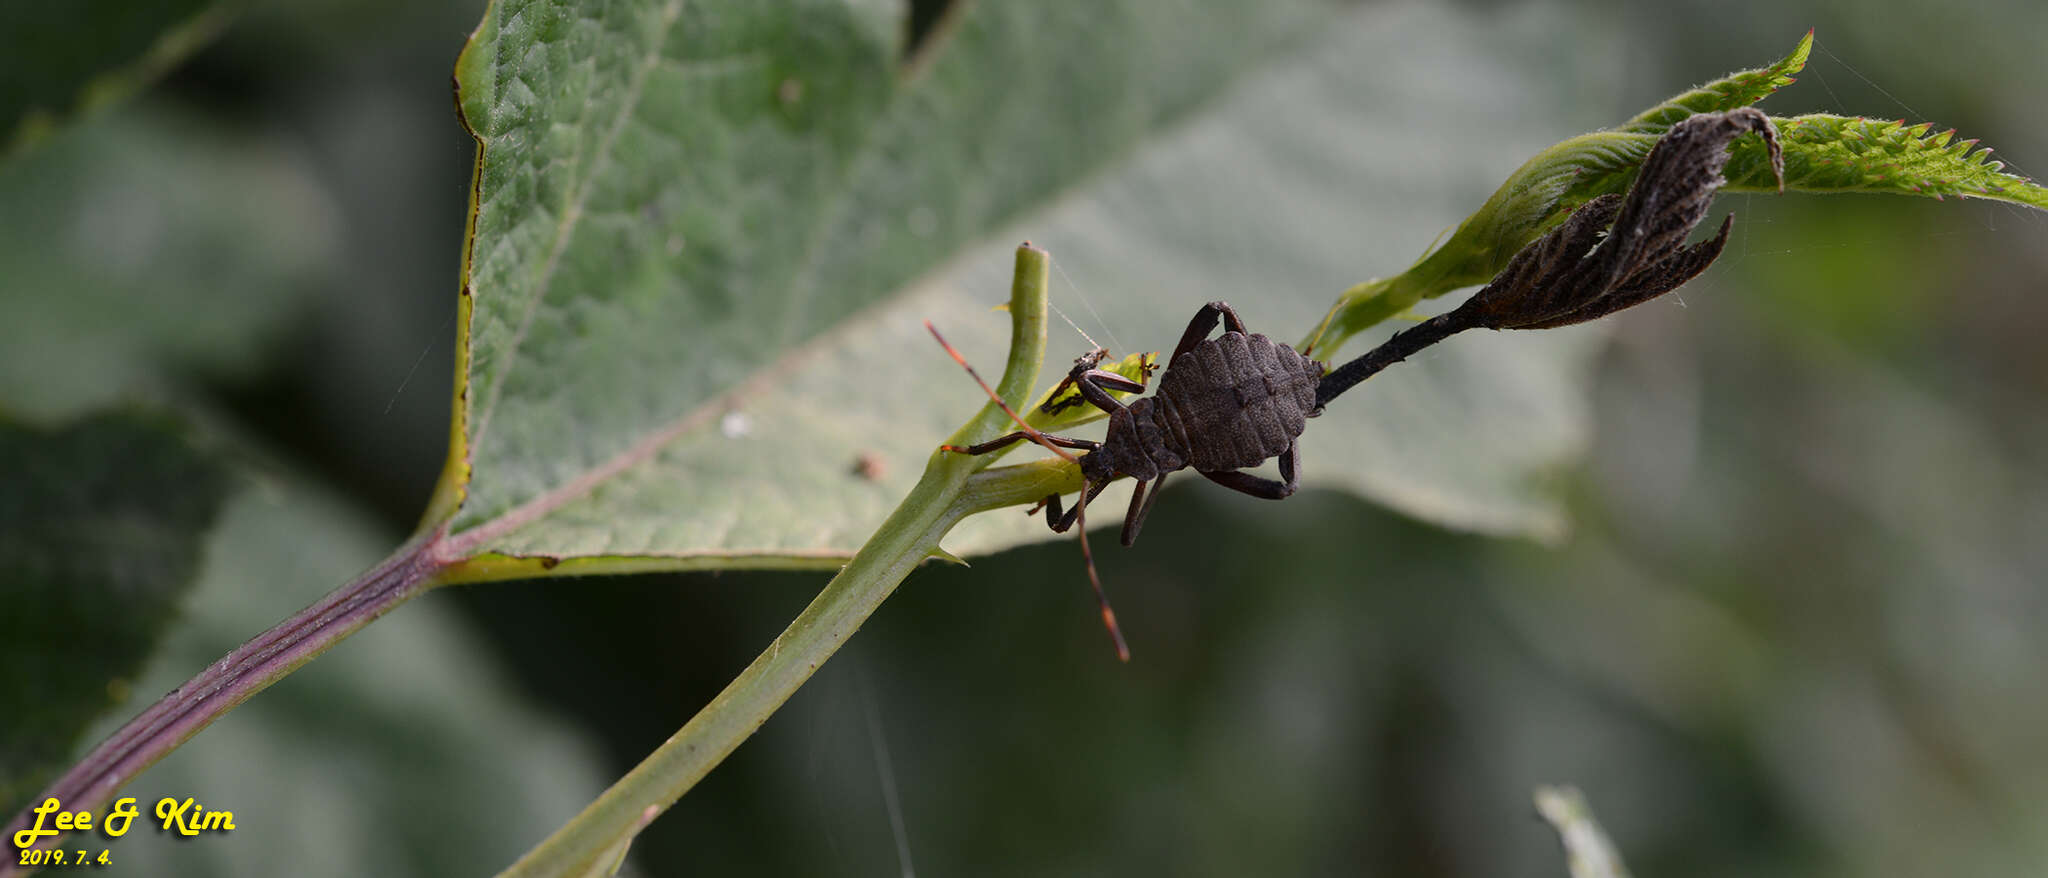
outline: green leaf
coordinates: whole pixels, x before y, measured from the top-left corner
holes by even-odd
[[[109,875],[275,875],[282,862],[296,875],[466,875],[509,860],[596,795],[609,773],[592,749],[543,706],[525,701],[452,603],[429,598],[388,616],[218,721],[136,780],[120,795],[137,796],[146,815],[158,797],[192,797],[207,807],[234,810],[238,828],[225,836],[186,839],[142,825],[108,846],[116,867]],[[276,480],[229,499],[203,554],[205,562],[175,628],[139,682],[127,687],[139,707],[256,633],[315,599],[324,586],[372,564],[391,544],[393,535],[330,496],[290,480]],[[86,743],[115,729],[107,722]]]
[[[1403,312],[1425,299],[1491,280],[1517,252],[1581,204],[1602,194],[1626,192],[1649,150],[1672,124],[1695,113],[1724,111],[1759,101],[1791,82],[1804,65],[1814,40],[1811,30],[1789,55],[1770,67],[1737,73],[1668,100],[1618,127],[1569,138],[1529,159],[1443,243],[1404,273],[1358,284],[1345,292],[1303,344],[1325,353],[1338,349],[1353,334]],[[1858,191],[1927,196],[1961,195],[1996,199],[2048,209],[2048,191],[2024,178],[2002,172],[2003,164],[1986,160],[1990,148],[1976,149],[1976,140],[1955,141],[1953,130],[1935,133],[1930,125],[1822,115],[1773,120],[1780,128],[1786,166],[1783,189],[1822,193]],[[1732,144],[1726,176],[1734,189],[1780,191],[1760,138],[1745,137]]]
[[[1814,32],[1810,29],[1788,55],[1768,67],[1738,72],[1688,91],[1643,112],[1615,130],[1624,133],[1660,136],[1679,121],[1699,113],[1722,112],[1755,104],[1796,80],[1793,75],[1803,70],[1813,48]]]
[[[1998,200],[2048,210],[2048,190],[2028,179],[2004,171],[2004,163],[1989,159],[1990,150],[1973,139],[1957,140],[1953,129],[1936,132],[1931,124],[1817,114],[1776,120],[1784,147],[1786,189],[1813,192],[1867,192],[1941,198],[1956,196]],[[1769,191],[1775,189],[1761,145],[1740,141],[1732,151],[1727,173],[1730,189]]]
[[[1535,234],[1544,230],[1563,213],[1601,194],[1625,192],[1634,179],[1636,170],[1658,138],[1679,121],[1698,113],[1720,112],[1756,104],[1791,83],[1807,62],[1815,36],[1810,29],[1787,56],[1767,67],[1734,73],[1679,95],[1645,111],[1616,128],[1568,140],[1530,160],[1517,174],[1535,174],[1562,188],[1561,193],[1538,224]],[[1509,257],[1521,246],[1517,245],[1506,252]],[[1519,231],[1506,240],[1518,240]],[[1490,272],[1476,283],[1490,279]]]
[[[200,565],[200,549],[231,483],[225,471],[161,417],[109,413],[54,431],[0,422],[0,554],[6,573],[0,580],[0,811],[11,814],[59,767],[87,723],[113,705],[154,647]]]
[[[1544,173],[1565,175],[1563,192],[1541,225],[1544,229],[1560,214],[1602,194],[1624,192],[1633,181],[1636,169],[1653,145],[1674,124],[1698,113],[1719,112],[1753,105],[1795,81],[1793,75],[1804,69],[1813,45],[1814,33],[1810,29],[1789,54],[1768,67],[1737,72],[1679,95],[1645,111],[1615,129],[1572,139],[1530,161],[1524,168],[1542,168]],[[1761,156],[1761,143],[1755,143]]]
[[[932,453],[919,480],[895,510],[783,632],[695,717],[576,817],[500,874],[507,877],[605,873],[607,863],[617,864],[634,835],[691,788],[766,721],[842,645],[923,560],[946,555],[939,543],[963,516],[985,509],[1030,502],[1037,496],[1008,494],[1002,486],[1020,471],[1043,471],[1038,464],[988,470],[1009,448],[981,455]],[[1010,300],[1011,344],[1003,372],[994,385],[983,385],[990,400],[946,439],[956,447],[1016,421],[1046,354],[1050,259],[1045,250],[1027,245],[1016,248]],[[1081,489],[1077,468],[1068,467],[1070,490]],[[1035,487],[1041,480],[1027,475],[1021,483]],[[1129,658],[1118,640],[1119,655]]]
[[[0,80],[0,160],[15,156],[48,136],[72,116],[87,113],[128,96],[213,39],[233,17],[241,3],[212,0],[81,0],[52,3],[23,2],[0,5],[0,56],[8,70]]]
[[[0,168],[0,263],[7,266],[8,295],[0,296],[0,410],[44,423],[59,423],[129,396],[158,397],[183,374],[238,375],[257,367],[334,257],[334,209],[295,150],[268,139],[211,129],[199,121],[161,108],[139,107],[64,132],[46,148]]]
[[[1814,38],[1810,30],[1787,56],[1769,67],[1735,73],[1680,95],[1642,113],[1619,128],[1594,132],[1566,139],[1526,160],[1444,241],[1403,274],[1359,284],[1346,291],[1305,343],[1326,354],[1339,350],[1352,335],[1451,290],[1487,283],[1519,251],[1573,208],[1601,194],[1625,191],[1637,168],[1659,137],[1675,123],[1696,113],[1723,111],[1753,104],[1789,83],[1805,64]]]
[[[1540,92],[1523,84],[1545,81],[1509,50],[1537,23],[1494,24],[1448,12],[1360,10],[1308,2],[1207,6],[1137,1],[1066,9],[991,3],[966,5],[912,74],[896,69],[895,21],[874,21],[857,5],[815,4],[793,29],[765,6],[623,3],[593,14],[540,3],[494,4],[457,67],[462,106],[482,145],[466,297],[465,365],[450,462],[429,521],[450,520],[453,550],[533,560],[523,573],[725,565],[838,565],[903,494],[933,446],[982,396],[922,331],[930,318],[984,369],[999,357],[1008,252],[1020,238],[1047,245],[1067,270],[1055,279],[1057,303],[1119,354],[1170,347],[1202,302],[1232,300],[1256,331],[1289,338],[1316,319],[1336,278],[1400,258],[1457,217],[1460,181],[1527,155],[1532,143],[1505,136],[1377,135],[1433,119],[1486,117],[1506,133],[1523,124],[1562,125],[1597,77]],[[1352,487],[1439,522],[1505,532],[1557,533],[1562,521],[1542,483],[1583,441],[1582,371],[1596,336],[1563,333],[1455,345],[1315,423],[1304,445],[1309,483]],[[947,547],[967,554],[1046,537],[1043,527],[1003,514],[967,521]],[[880,480],[855,475],[856,459],[885,460]]]

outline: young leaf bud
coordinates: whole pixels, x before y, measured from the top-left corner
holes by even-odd
[[[1781,192],[1783,185],[1783,157],[1775,128],[1763,112],[1746,107],[1725,112],[1696,114],[1673,125],[1648,153],[1627,196],[1610,194],[1595,197],[1574,211],[1557,227],[1523,248],[1492,281],[1457,308],[1396,334],[1379,347],[1327,374],[1319,384],[1317,409],[1381,369],[1451,335],[1469,328],[1545,329],[1589,321],[1660,296],[1698,275],[1719,256],[1726,242],[1733,216],[1724,220],[1716,236],[1687,247],[1684,242],[1707,214],[1715,191],[1727,182],[1721,174],[1728,160],[1728,144],[1750,131],[1763,136]]]
[[[1708,213],[1714,192],[1726,182],[1721,173],[1728,159],[1727,144],[1746,132],[1763,136],[1782,187],[1782,156],[1774,127],[1761,111],[1745,107],[1723,113],[1697,114],[1674,125],[1649,153],[1626,197],[1607,195],[1588,201],[1557,228],[1517,254],[1506,269],[1457,311],[1471,311],[1470,325],[1496,329],[1545,329],[1592,320],[1662,295],[1694,277],[1714,261],[1724,247],[1731,223],[1725,220],[1716,236],[1689,247],[1683,242]],[[1612,222],[1604,239],[1595,244],[1598,231]]]

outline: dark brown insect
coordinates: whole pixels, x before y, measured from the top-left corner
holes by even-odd
[[[1063,533],[1083,519],[1086,503],[1120,476],[1138,480],[1122,529],[1121,544],[1132,546],[1168,474],[1189,467],[1220,485],[1263,499],[1283,499],[1298,487],[1299,451],[1297,442],[1307,419],[1319,413],[1315,391],[1325,371],[1324,365],[1262,335],[1248,333],[1234,309],[1220,300],[1199,308],[1170,358],[1155,395],[1123,404],[1108,391],[1143,392],[1146,384],[1097,367],[1107,353],[1098,349],[1078,359],[1052,396],[1057,400],[1070,385],[1088,402],[1109,414],[1108,430],[1102,442],[1045,434],[1017,420],[1021,430],[970,446],[942,446],[943,450],[969,454],[985,454],[1026,439],[1083,452],[1078,461],[1086,484],[1072,511],[1065,511],[1057,493],[1043,501],[1048,526]],[[1277,457],[1283,481],[1277,481],[1241,471]],[[1129,658],[1105,598],[1102,603],[1105,619],[1123,657]],[[1225,331],[1220,337],[1207,338],[1221,320]],[[1056,412],[1065,406],[1048,402],[1043,411]],[[1101,594],[1090,558],[1090,576]]]
[[[1326,375],[1324,365],[1262,335],[1249,334],[1229,304],[1213,301],[1197,312],[1170,359],[1156,395],[1122,404],[1109,391],[1143,392],[1146,383],[1096,368],[1107,354],[1099,348],[1078,359],[1053,396],[1072,386],[1088,402],[1110,414],[1108,432],[1101,442],[1044,434],[1020,419],[941,336],[939,342],[1017,423],[1021,430],[969,447],[941,446],[946,451],[983,455],[1029,438],[1080,466],[1086,484],[1072,511],[1065,512],[1056,493],[1042,502],[1050,528],[1062,533],[1079,523],[1086,567],[1120,657],[1130,657],[1095,570],[1085,532],[1085,504],[1115,479],[1128,476],[1138,481],[1121,532],[1123,545],[1132,545],[1168,473],[1190,467],[1216,483],[1256,497],[1282,500],[1298,488],[1298,437],[1326,403],[1395,362],[1467,328],[1542,329],[1589,321],[1660,296],[1697,275],[1717,258],[1728,238],[1728,220],[1715,237],[1687,247],[1685,240],[1707,213],[1734,138],[1750,132],[1762,136],[1782,189],[1783,165],[1775,128],[1760,110],[1743,109],[1699,114],[1678,122],[1652,147],[1627,195],[1601,195],[1581,206],[1557,228],[1523,248],[1493,280],[1458,308],[1412,327]],[[1282,482],[1241,471],[1277,456]],[[1066,400],[1041,407],[1053,413],[1077,401]],[[1208,340],[1220,319],[1224,335]],[[1061,448],[1084,452],[1078,459]]]

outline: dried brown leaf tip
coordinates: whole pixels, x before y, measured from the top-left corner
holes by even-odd
[[[1723,222],[1716,236],[1688,247],[1684,241],[1709,212],[1714,193],[1727,182],[1721,173],[1728,159],[1728,145],[1746,132],[1762,135],[1782,190],[1783,160],[1775,128],[1763,112],[1748,107],[1726,112],[1694,115],[1674,125],[1651,150],[1627,196],[1604,195],[1587,202],[1555,229],[1519,252],[1499,275],[1458,310],[1471,312],[1470,325],[1498,329],[1543,329],[1589,321],[1660,296],[1696,276],[1716,259],[1726,243],[1733,215]]]
[[[1673,125],[1650,151],[1627,195],[1599,195],[1578,208],[1555,229],[1523,248],[1489,284],[1459,307],[1394,335],[1380,346],[1328,373],[1319,384],[1317,408],[1389,365],[1455,333],[1477,327],[1496,329],[1545,329],[1589,321],[1658,297],[1698,275],[1721,254],[1731,227],[1732,214],[1714,237],[1686,247],[1685,240],[1709,212],[1714,193],[1727,182],[1722,175],[1732,140],[1751,132],[1762,136],[1782,192],[1783,159],[1776,129],[1765,114],[1750,107],[1695,115]]]

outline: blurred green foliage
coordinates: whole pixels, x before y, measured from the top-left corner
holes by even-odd
[[[18,153],[78,117],[128,97],[214,38],[239,4],[214,0],[163,0],[147,4],[122,0],[77,0],[63,3],[10,3],[0,7],[0,57],[5,59],[7,74],[0,78],[0,158]]]
[[[169,625],[200,562],[200,547],[233,483],[226,465],[191,444],[178,423],[130,414],[104,414],[51,430],[0,421],[0,547],[9,574],[7,612],[0,615],[0,695],[12,709],[11,721],[0,725],[0,803],[25,801],[60,769],[86,723],[116,702]]]
[[[1556,548],[1446,533],[1327,491],[1263,505],[1184,479],[1159,505],[1138,548],[1098,553],[1137,657],[1127,668],[1106,655],[1070,541],[918,572],[831,666],[634,847],[645,872],[867,874],[899,868],[879,756],[883,744],[910,860],[926,873],[1561,875],[1563,857],[1528,803],[1540,783],[1580,786],[1637,876],[2029,874],[2048,868],[2048,705],[2037,680],[2048,659],[2048,307],[2048,222],[2001,204],[1737,195],[1723,200],[1742,217],[1722,263],[1666,305],[1624,315],[1600,373],[1589,462],[1567,479],[1575,530]],[[380,522],[264,531],[262,507],[237,507],[244,537],[307,553],[341,533],[350,547],[406,532],[420,510],[443,452],[453,289],[471,147],[453,120],[445,80],[473,3],[261,6],[122,114],[117,126],[166,117],[273,145],[332,221],[299,310],[267,311],[237,366],[164,358],[146,371],[176,379],[122,392],[199,408],[263,451],[268,466],[310,474]],[[264,821],[226,844],[298,843],[307,874],[357,872],[380,824],[343,817],[368,801],[427,812],[457,800],[508,825],[403,842],[424,873],[495,868],[678,727],[805,603],[822,575],[729,573],[484,586],[412,605],[364,635],[439,643],[476,675],[447,685],[503,708],[494,724],[428,729],[459,711],[432,694],[379,706],[380,685],[323,679],[382,647],[351,642],[199,739],[144,786],[232,801],[266,795],[244,754],[303,735],[326,745],[275,757],[319,770],[301,798],[249,805]],[[1619,121],[1686,84],[1774,57],[1790,36],[1817,27],[1820,45],[1801,80],[1766,107],[1929,119],[1995,145],[2022,172],[2048,164],[2048,78],[2035,36],[2048,30],[2048,8],[2024,1],[1941,8],[1894,0],[1859,4],[1475,4],[1469,16],[1573,21],[1575,36],[1523,49],[1548,60],[1611,56],[1616,91],[1585,117]],[[245,569],[221,574],[271,603],[164,659],[169,680],[327,589],[334,580]],[[426,773],[420,763],[454,760],[460,739],[517,744],[533,728],[537,756],[490,755],[466,773]],[[1431,136],[1555,139],[1577,129],[1502,133],[1445,118]],[[163,874],[154,855],[118,844],[116,874]],[[266,868],[254,859],[187,863],[190,875]],[[266,701],[287,715],[278,731],[252,731]],[[464,610],[402,635],[403,617]],[[369,718],[344,737],[312,734],[350,717]],[[565,727],[608,762],[587,765]],[[335,569],[368,560],[340,547]]]

